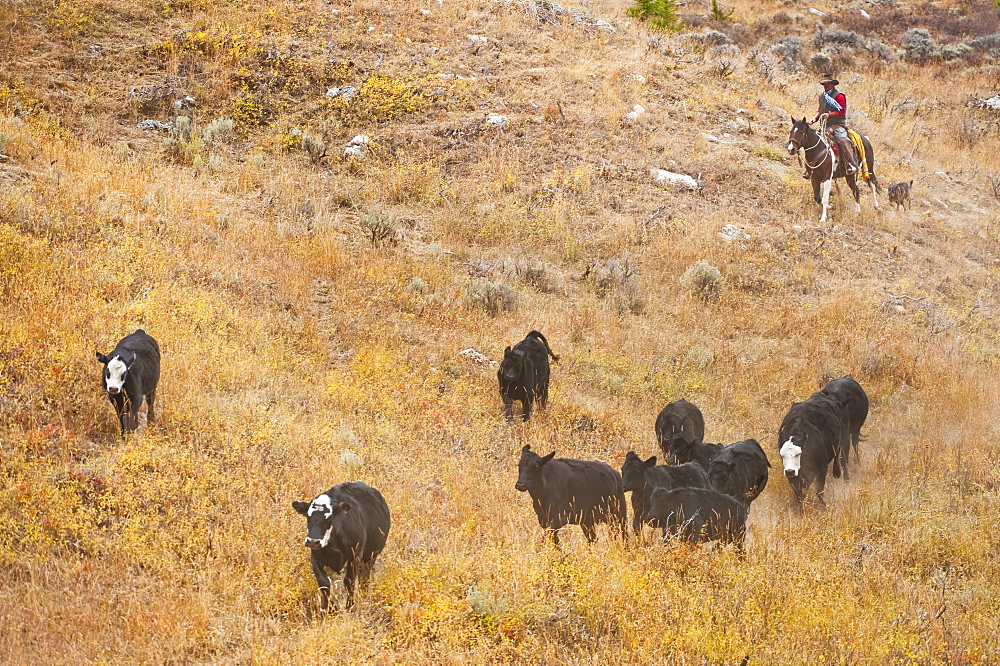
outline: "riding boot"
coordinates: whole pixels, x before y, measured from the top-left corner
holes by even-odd
[[[845,164],[845,173],[849,175],[857,174],[858,170],[858,163],[853,144],[849,138],[838,138],[838,142],[840,146],[840,156]]]

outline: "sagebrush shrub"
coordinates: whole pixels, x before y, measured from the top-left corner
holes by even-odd
[[[706,260],[698,260],[687,269],[680,279],[681,286],[693,292],[699,297],[705,300],[717,298],[723,291],[724,279],[719,269],[710,265]]]
[[[939,55],[939,49],[927,30],[922,28],[910,28],[903,36],[901,44],[905,52],[905,59],[914,62],[923,63]]]
[[[499,281],[495,282],[485,279],[476,279],[465,288],[465,299],[466,307],[470,309],[481,308],[493,317],[503,311],[512,311],[516,308],[517,298],[516,291],[504,282]]]

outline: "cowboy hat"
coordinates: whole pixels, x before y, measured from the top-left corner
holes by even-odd
[[[839,81],[828,74],[824,74],[819,82],[822,84],[832,83],[834,85],[839,85]]]

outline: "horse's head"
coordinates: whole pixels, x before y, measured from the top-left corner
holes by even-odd
[[[788,154],[795,154],[800,148],[804,148],[815,142],[816,134],[804,117],[800,120],[796,120],[792,117],[792,125],[787,146]]]

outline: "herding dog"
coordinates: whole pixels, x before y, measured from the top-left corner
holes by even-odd
[[[908,211],[911,200],[911,192],[913,180],[906,182],[902,182],[891,185],[888,189],[888,195],[890,203],[896,205],[896,211],[901,206]]]

